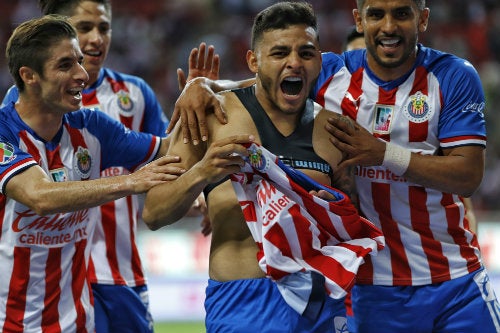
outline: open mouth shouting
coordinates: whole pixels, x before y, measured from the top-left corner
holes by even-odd
[[[291,96],[295,96],[299,95],[302,90],[303,86],[303,82],[302,78],[298,77],[286,77],[281,83],[281,89],[285,96],[286,95]]]

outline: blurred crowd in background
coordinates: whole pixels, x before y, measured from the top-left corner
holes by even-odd
[[[176,71],[179,67],[187,71],[187,61],[190,51],[202,41],[214,45],[221,58],[221,79],[249,79],[250,73],[246,65],[245,55],[249,45],[252,20],[256,13],[277,0],[113,0],[112,42],[110,53],[107,59],[107,66],[117,70],[143,77],[152,87],[157,94],[167,116],[171,115],[176,98],[179,94]],[[453,53],[470,61],[479,72],[487,98],[485,116],[487,123],[488,139],[486,173],[482,185],[472,198],[478,213],[500,211],[500,115],[496,109],[500,102],[500,0],[427,0],[427,6],[432,9],[429,30],[420,36],[420,42],[431,47]],[[353,24],[352,10],[355,6],[355,0],[310,0],[319,18],[320,36],[323,51],[341,52],[346,34]],[[0,42],[4,51],[6,42],[14,27],[26,19],[40,15],[36,0],[0,0]],[[0,93],[2,97],[13,82],[8,72],[3,51],[0,60]]]

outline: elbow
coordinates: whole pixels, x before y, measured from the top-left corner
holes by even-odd
[[[470,187],[462,189],[463,190],[459,192],[461,193],[456,193],[460,196],[466,198],[470,197],[474,194],[478,187],[477,186],[475,187]]]
[[[58,213],[62,213],[62,211],[60,210],[54,209],[46,205],[40,204],[42,205],[35,205],[31,207],[30,208],[39,216],[46,216]]]
[[[64,212],[62,208],[59,206],[52,204],[52,201],[48,200],[43,196],[35,197],[26,198],[26,201],[23,203],[39,216],[46,216],[58,213]]]
[[[155,231],[159,229],[161,227],[157,219],[155,219],[152,213],[145,207],[144,208],[142,214],[142,219],[143,221],[150,230]]]
[[[146,225],[150,230],[155,231],[163,227],[171,224],[175,222],[169,219],[163,218],[160,214],[156,213],[150,209],[149,210],[147,206],[145,206],[142,213],[142,219]]]
[[[483,174],[475,176],[477,175],[470,176],[467,181],[463,182],[461,188],[455,193],[463,197],[467,198],[472,196],[479,187],[481,183],[482,179],[482,175]]]

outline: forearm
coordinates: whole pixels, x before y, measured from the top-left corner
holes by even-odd
[[[48,180],[38,182],[31,191],[18,191],[14,190],[7,192],[9,196],[27,206],[41,216],[84,209],[101,205],[107,202],[115,200],[121,197],[135,193],[130,183],[125,180],[128,175],[85,181],[51,182]]]
[[[353,204],[359,209],[358,196],[355,182],[354,177],[354,173],[355,167],[348,167],[338,171],[334,172],[332,178],[332,186],[346,194],[350,199]]]
[[[196,170],[190,169],[183,175],[173,182],[169,182],[153,187],[147,192],[143,210],[142,217],[147,226],[152,230],[156,230],[162,227],[176,222],[186,215],[194,202],[207,184],[204,178],[200,175],[196,173]]]
[[[404,176],[410,181],[419,185],[435,189],[447,193],[451,193],[466,197],[471,196],[481,183],[482,175],[482,168],[480,172],[469,167],[459,167],[463,160],[459,157],[449,156],[445,157],[441,156],[424,156],[417,154],[412,154],[410,166]]]
[[[410,162],[403,176],[409,181],[422,186],[432,188],[444,192],[457,194],[464,197],[470,197],[481,183],[484,167],[484,152],[482,148],[474,147],[461,147],[449,152],[443,156],[433,156],[411,153]]]
[[[250,78],[252,79],[240,80],[242,81],[222,80],[218,80],[214,81],[210,80],[209,85],[211,89],[215,92],[219,92],[227,90],[231,90],[234,89],[247,87],[253,85],[255,82],[255,78]]]

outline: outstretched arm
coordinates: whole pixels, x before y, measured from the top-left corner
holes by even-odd
[[[27,206],[41,216],[50,214],[74,211],[96,206],[129,195],[143,193],[155,186],[176,178],[184,171],[171,164],[178,161],[178,157],[170,156],[165,156],[149,163],[130,175],[103,178],[85,181],[52,182],[39,166],[33,166],[13,177],[6,185],[6,195],[11,198]]]

